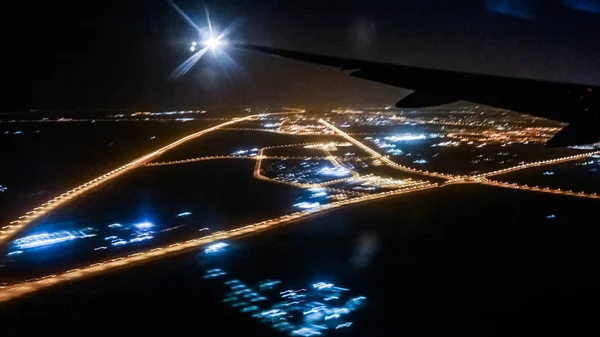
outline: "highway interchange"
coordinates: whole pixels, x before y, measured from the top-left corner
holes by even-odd
[[[238,122],[255,119],[265,114],[233,119],[210,128],[191,134],[161,148],[140,157],[127,164],[106,173],[64,193],[35,208],[18,219],[3,227],[0,233],[0,244],[2,244],[36,220],[77,197],[137,167],[182,164],[206,160],[225,159],[246,159],[255,160],[254,177],[268,182],[281,183],[300,188],[322,188],[344,196],[344,198],[318,207],[251,224],[189,240],[92,264],[88,266],[13,284],[0,284],[0,301],[6,301],[56,284],[99,274],[111,270],[195,248],[214,242],[266,230],[340,207],[393,196],[457,184],[482,184],[492,186],[569,196],[600,199],[598,195],[556,189],[542,188],[490,180],[488,177],[530,168],[583,159],[600,153],[596,151],[556,159],[527,163],[504,169],[477,175],[455,175],[421,170],[397,164],[323,119],[319,120],[325,127],[360,148],[368,154],[368,158],[375,159],[396,170],[445,180],[441,185],[422,181],[415,181],[403,187],[380,193],[369,194],[348,190],[328,188],[328,185],[359,177],[358,173],[351,171],[351,176],[315,184],[302,184],[272,179],[262,174],[262,161],[266,159],[309,159],[328,160],[335,166],[339,167],[343,164],[327,150],[323,150],[325,156],[303,157],[271,156],[264,155],[266,150],[279,147],[305,146],[309,143],[284,145],[261,148],[255,157],[233,156],[211,156],[168,162],[150,163],[155,159],[167,151],[184,143],[213,131],[227,127]],[[265,129],[252,129],[257,131],[278,132]],[[298,112],[268,114],[297,114]]]

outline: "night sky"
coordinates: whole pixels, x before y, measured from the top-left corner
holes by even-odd
[[[175,81],[169,81],[170,72],[190,55],[188,46],[198,35],[165,0],[73,1],[23,1],[4,6],[2,16],[4,65],[3,70],[4,90],[1,110],[81,108],[143,108],[152,109],[214,105],[265,104],[283,104],[309,106],[319,104],[393,104],[406,93],[401,89],[351,78],[338,70],[244,51],[230,51],[229,56],[238,63],[236,67],[228,66],[210,56],[204,58],[186,76]],[[584,83],[600,84],[600,0],[488,0],[300,1],[243,0],[201,1],[178,0],[177,4],[201,26],[205,26],[204,6],[209,7],[214,23],[222,28],[235,23],[232,40],[304,51],[401,64]]]

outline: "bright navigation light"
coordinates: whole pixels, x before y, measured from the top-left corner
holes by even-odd
[[[219,39],[215,38],[209,38],[205,43],[206,46],[212,49],[216,49],[218,46],[222,44],[222,43]]]

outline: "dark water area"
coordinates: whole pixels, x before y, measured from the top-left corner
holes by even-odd
[[[238,151],[247,150],[269,146],[316,142],[329,142],[340,138],[333,136],[291,135],[264,132],[248,131],[226,130],[217,130],[177,147],[165,153],[154,161],[169,161],[217,155],[229,155]]]
[[[136,158],[189,134],[206,128],[215,122],[125,122],[85,123],[66,122],[62,123],[8,123],[0,124],[0,185],[7,187],[6,191],[0,193],[0,223],[5,224],[42,203],[74,187],[131,161]]]
[[[596,304],[600,298],[597,285],[600,279],[595,269],[599,255],[600,230],[592,220],[597,214],[598,201],[483,186],[468,185],[447,187],[340,209],[274,230],[235,240],[220,254],[206,255],[200,250],[49,289],[0,305],[0,317],[10,323],[3,325],[5,334],[14,335],[48,328],[65,334],[149,334],[191,331],[232,336],[280,336],[268,325],[224,302],[226,280],[237,279],[249,285],[268,279],[281,281],[278,290],[308,288],[317,282],[329,282],[366,297],[364,305],[351,313],[352,326],[348,328],[323,330],[322,336],[399,336],[463,335],[474,336],[568,334],[597,334]],[[205,280],[206,271],[216,267],[228,275]]]
[[[591,157],[585,159],[546,166],[530,168],[525,170],[517,171],[501,175],[490,177],[490,179],[533,186],[545,187],[549,187],[553,189],[571,190],[575,192],[584,192],[589,194],[600,193],[600,158],[595,158]]]
[[[292,205],[302,202],[327,202],[326,197],[312,199],[310,191],[258,180],[253,177],[254,161],[212,161],[166,166],[140,168],[127,173],[83,196],[37,221],[21,233],[15,239],[37,234],[93,228],[94,237],[86,237],[48,246],[28,249],[21,249],[13,244],[8,248],[0,262],[4,267],[0,268],[0,278],[40,277],[52,272],[65,270],[170,243],[194,238],[295,212],[301,209]],[[153,225],[149,228],[138,228],[134,225],[147,222]],[[6,256],[13,251],[22,251],[22,253]]]

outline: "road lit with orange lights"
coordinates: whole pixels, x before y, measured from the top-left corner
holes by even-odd
[[[179,164],[209,160],[230,159],[248,159],[255,160],[254,177],[261,180],[301,188],[323,188],[340,196],[337,200],[314,208],[208,235],[96,263],[24,282],[0,285],[0,301],[6,301],[61,283],[93,276],[116,269],[125,267],[191,250],[216,241],[231,239],[270,229],[341,207],[394,196],[456,184],[478,184],[529,191],[595,199],[600,199],[598,195],[516,184],[491,180],[487,177],[529,168],[581,159],[600,153],[596,151],[573,156],[523,164],[513,167],[473,176],[447,174],[416,169],[398,164],[324,120],[319,120],[326,128],[367,152],[370,158],[379,160],[388,166],[401,171],[447,180],[442,184],[408,180],[403,187],[379,193],[369,194],[355,191],[326,187],[341,182],[362,178],[359,173],[349,170],[352,176],[320,183],[306,184],[270,178],[262,174],[261,166],[264,159],[298,159],[329,160],[334,166],[345,168],[339,158],[333,155],[323,146],[325,156],[313,157],[265,156],[265,150],[274,148],[319,145],[323,143],[308,143],[271,146],[260,149],[256,156],[250,157],[225,155],[201,157],[167,162],[150,162],[165,152],[188,141],[218,129],[263,131],[288,134],[295,134],[275,130],[242,128],[238,129],[226,127],[235,123],[260,116],[299,113],[291,112],[247,116],[242,118],[234,119],[210,128],[191,134],[77,187],[45,203],[4,227],[0,233],[0,244],[35,220],[98,186],[140,166],[158,166]]]
[[[264,115],[251,115],[240,118],[236,118],[226,122],[189,135],[182,138],[161,148],[132,161],[129,163],[93,179],[64,193],[35,208],[7,225],[2,227],[0,231],[0,245],[18,232],[23,229],[35,220],[55,209],[65,204],[100,185],[105,183],[129,171],[145,164],[161,155],[167,151],[188,141],[192,140],[210,132],[214,131],[232,124],[258,117]],[[289,113],[271,113],[271,115],[291,114]]]
[[[452,179],[456,178],[455,176],[441,173],[425,171],[412,168],[402,165],[400,165],[394,162],[387,157],[382,155],[349,135],[331,124],[320,118],[319,122],[323,124],[332,130],[336,133],[344,138],[362,149],[371,155],[375,159],[377,159],[389,166],[395,169],[402,171],[428,176],[445,179]]]
[[[571,161],[584,159],[596,155],[600,155],[600,151],[595,151],[577,155],[575,155],[553,159],[528,163],[523,164],[508,168],[477,175],[474,177],[488,177],[507,173],[521,170],[529,168],[556,164]]]

